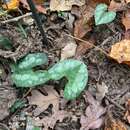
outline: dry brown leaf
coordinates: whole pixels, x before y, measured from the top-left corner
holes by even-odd
[[[106,109],[102,106],[101,105],[98,101],[96,101],[92,95],[88,92],[86,92],[85,97],[86,102],[89,103],[89,106],[86,108],[85,115],[82,115],[80,120],[81,126],[80,130],[86,130],[100,128],[103,123],[103,115],[106,111]]]
[[[83,6],[85,4],[85,0],[51,0],[50,3],[50,10],[53,11],[67,11],[71,10],[72,6],[72,5]]]
[[[123,40],[115,44],[111,47],[111,51],[109,55],[110,57],[118,61],[118,63],[125,63],[129,65],[130,65],[130,40]]]
[[[96,98],[98,101],[102,101],[102,100],[105,96],[107,92],[108,94],[108,87],[103,81],[102,84],[97,84],[96,87],[97,85],[96,90],[97,90],[96,93]]]
[[[54,105],[53,106],[53,112],[55,112],[59,110],[59,97],[58,93],[54,90],[53,86],[45,86],[44,90],[45,88],[45,91],[49,94],[46,96],[41,93],[41,92],[37,90],[34,90],[30,93],[32,94],[29,98],[28,96],[29,104],[32,105],[37,105],[37,108],[33,111],[35,116],[39,115],[40,113],[47,109],[50,104]]]
[[[110,3],[108,10],[111,11],[121,11],[125,9],[125,1],[123,0],[120,1],[122,2],[117,2],[114,0],[112,0]]]
[[[128,9],[126,13],[125,14],[125,15],[122,19],[122,23],[123,23],[126,29],[126,30],[130,29],[130,9]]]
[[[91,30],[92,20],[92,18],[94,14],[94,8],[90,7],[92,6],[87,5],[83,7],[82,8],[82,15],[80,19],[77,19],[75,23],[74,34],[75,37],[82,38],[85,34]]]
[[[47,130],[49,129],[47,128],[49,128],[53,129],[57,121],[58,121],[62,122],[64,118],[72,116],[70,115],[72,114],[65,111],[61,110],[62,111],[58,111],[56,112],[51,116],[44,117],[43,119],[38,119],[36,120],[35,118],[34,122],[35,126],[43,126],[44,124],[44,129]]]
[[[75,55],[76,50],[77,46],[76,42],[72,39],[72,41],[68,41],[66,46],[61,50],[61,60],[62,60],[66,59]]]

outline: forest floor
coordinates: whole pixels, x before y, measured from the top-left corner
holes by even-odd
[[[89,0],[82,7],[74,6],[70,11],[47,11],[47,14],[40,13],[40,17],[42,21],[43,26],[48,42],[47,44],[43,42],[41,33],[40,32],[32,17],[31,13],[26,17],[24,17],[25,14],[30,12],[22,6],[19,7],[19,10],[11,11],[0,17],[0,35],[8,38],[12,43],[12,49],[7,49],[1,43],[0,54],[0,99],[0,129],[3,130],[9,129],[14,130],[41,130],[39,129],[48,130],[86,130],[90,129],[119,130],[123,130],[130,129],[130,69],[129,65],[121,64],[109,57],[109,54],[112,46],[126,38],[125,34],[126,30],[121,20],[126,10],[126,8],[116,12],[116,17],[112,22],[96,26],[94,20],[93,14],[90,21],[88,14],[90,10],[88,12]],[[47,54],[48,58],[48,63],[40,68],[46,69],[46,70],[62,59],[75,59],[84,62],[88,69],[88,77],[89,77],[87,85],[85,89],[76,100],[68,101],[63,98],[63,91],[66,81],[64,78],[57,81],[50,81],[45,84],[32,89],[33,88],[24,88],[16,87],[11,80],[12,71],[11,70],[10,63],[15,63],[30,53],[36,53],[38,52],[43,52]],[[83,20],[82,15],[85,16],[89,19],[84,23],[88,25],[81,24]],[[19,100],[23,102],[21,103],[13,105],[13,103]],[[22,15],[23,17],[16,21],[14,19]],[[84,14],[83,8],[87,13]],[[104,0],[105,4],[108,0]],[[44,3],[50,4],[48,1]],[[45,4],[45,9],[48,7]],[[42,86],[48,86],[47,88]],[[91,110],[88,110],[89,106]]]

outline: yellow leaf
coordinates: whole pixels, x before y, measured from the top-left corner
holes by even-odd
[[[3,4],[2,7],[5,9],[10,10],[17,9],[19,5],[19,0],[9,0],[9,1],[5,3],[7,4]]]
[[[111,47],[111,51],[109,55],[110,57],[118,61],[118,63],[125,63],[129,65],[130,65],[130,40],[123,40],[117,43]]]

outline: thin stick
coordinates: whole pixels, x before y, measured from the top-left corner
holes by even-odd
[[[27,2],[32,12],[32,14],[35,20],[39,30],[40,31],[43,38],[44,45],[45,43],[47,46],[48,43],[46,35],[43,29],[41,20],[38,14],[35,6],[33,0],[27,0]]]
[[[92,43],[88,42],[84,40],[71,35],[67,34],[64,34],[70,37],[80,41],[88,44],[91,46],[92,46],[98,50],[99,50],[107,56],[109,56],[104,50],[96,46]]]
[[[16,22],[23,18],[28,17],[26,16],[31,16],[32,15],[31,11],[30,13],[27,13],[21,16],[16,17],[8,20],[2,21],[0,22],[3,24],[9,23],[12,22]]]

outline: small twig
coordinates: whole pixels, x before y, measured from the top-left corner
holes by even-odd
[[[23,96],[21,99],[21,100],[25,100],[23,99],[26,98],[28,95],[33,89],[34,88],[30,88]]]
[[[30,13],[27,13],[21,16],[16,17],[8,20],[2,21],[0,22],[3,24],[9,23],[12,22],[16,22],[23,18],[28,17],[26,16],[31,16],[32,15],[31,11]]]
[[[117,103],[113,100],[111,99],[107,96],[105,96],[106,99],[117,107],[121,109],[123,111],[125,111],[125,108],[121,106],[121,105]]]
[[[99,50],[104,54],[107,56],[109,56],[108,53],[107,53],[102,49],[96,46],[92,43],[86,41],[82,39],[76,37],[69,34],[64,34],[70,37],[85,43],[97,49],[98,50]]]

